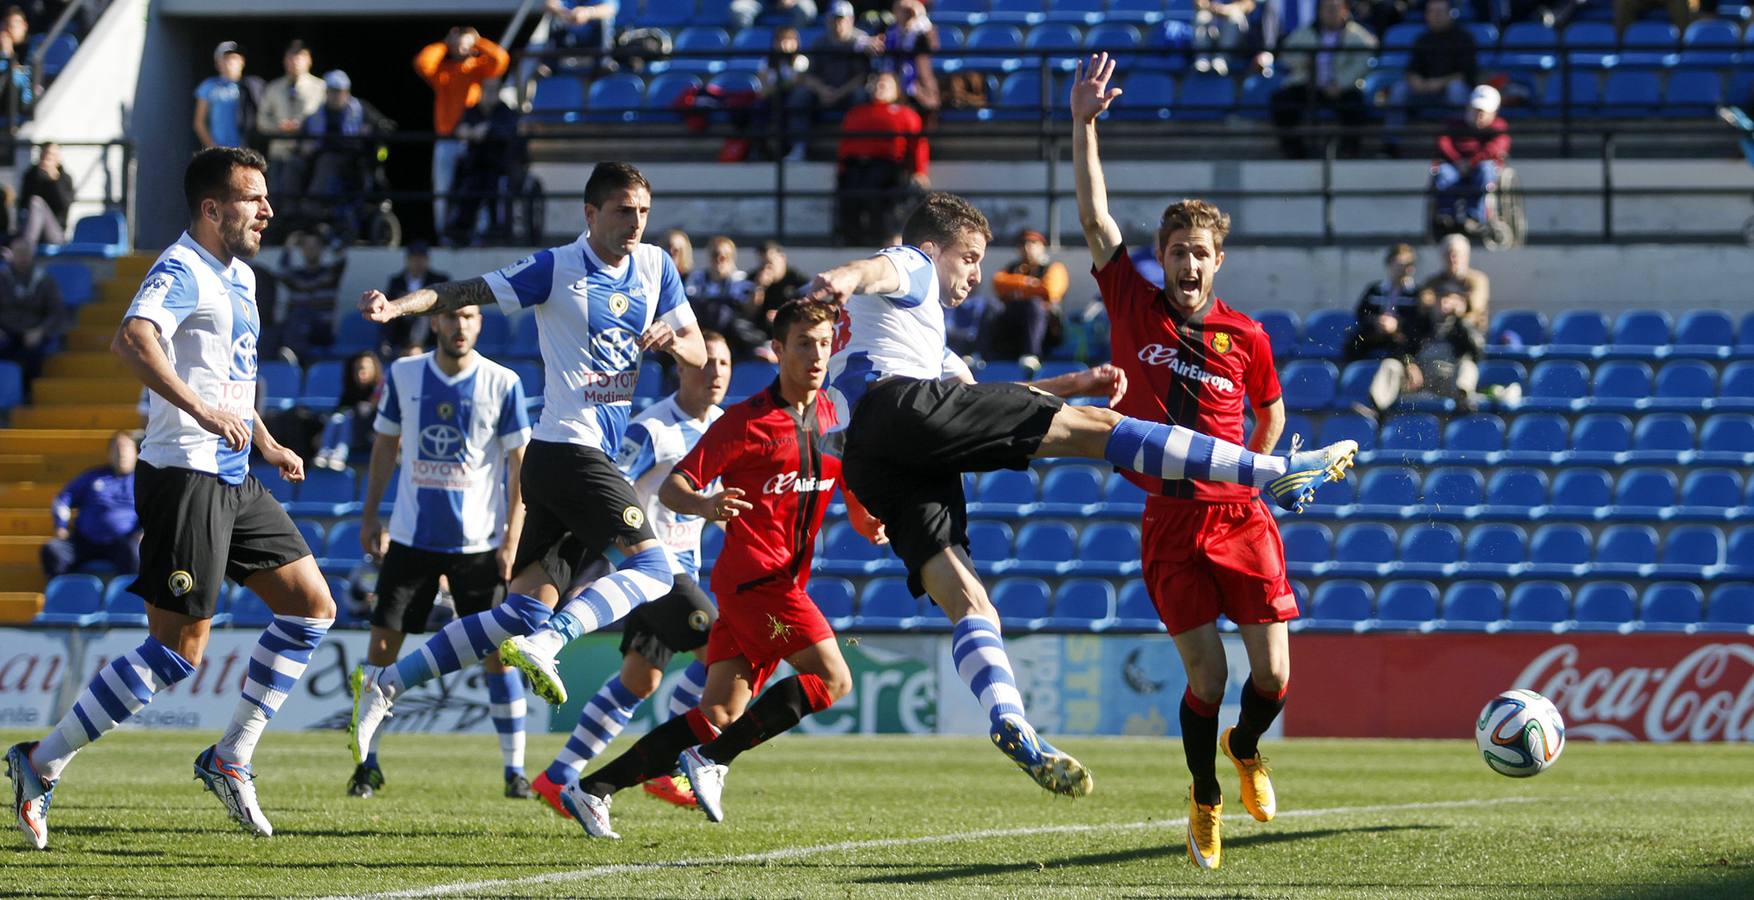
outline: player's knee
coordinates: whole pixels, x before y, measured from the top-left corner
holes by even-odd
[[[829,669],[822,677],[822,682],[830,699],[830,703],[837,701],[850,693],[853,686],[853,680],[850,671],[845,665]]]
[[[525,634],[534,632],[547,622],[552,613],[548,606],[536,598],[525,593],[508,593],[502,605],[513,614],[524,629]]]
[[[1251,680],[1257,692],[1269,697],[1275,697],[1283,694],[1289,683],[1289,663],[1275,664],[1263,670],[1251,672]]]
[[[1224,693],[1227,673],[1223,665],[1214,666],[1196,666],[1189,669],[1188,676],[1190,689],[1197,698],[1208,703],[1220,703]]]
[[[734,721],[738,712],[732,709],[729,704],[720,703],[714,704],[702,703],[698,708],[700,713],[714,728],[722,729]]]
[[[621,682],[626,689],[642,700],[649,698],[656,692],[662,681],[663,672],[652,666],[636,653],[631,655],[625,662],[621,674]]]

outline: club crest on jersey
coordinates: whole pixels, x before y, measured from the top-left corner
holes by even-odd
[[[436,413],[439,418],[444,419],[448,419],[452,418],[455,412],[455,408],[453,404],[447,401],[442,401],[436,405]]]
[[[631,505],[624,508],[621,518],[624,523],[627,527],[636,529],[642,526],[646,518],[641,510],[636,506]]]
[[[1217,332],[1212,335],[1211,340],[1211,345],[1216,352],[1221,353],[1226,353],[1231,348],[1232,342],[1229,334],[1225,332]]]
[[[614,316],[619,316],[625,313],[630,305],[630,298],[624,293],[618,291],[611,294],[608,301],[609,310]]]
[[[464,436],[460,430],[448,424],[433,424],[422,428],[419,435],[420,454],[423,459],[434,460],[452,460],[460,458],[464,443]]]
[[[167,581],[167,586],[173,596],[181,597],[190,593],[194,588],[195,582],[191,573],[184,570],[177,570],[172,572]]]
[[[688,623],[691,629],[698,632],[705,632],[709,629],[711,622],[709,615],[706,611],[697,609],[691,612],[688,617]]]

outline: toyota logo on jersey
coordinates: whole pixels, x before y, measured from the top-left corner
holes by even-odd
[[[1172,372],[1183,377],[1205,384],[1217,390],[1225,392],[1233,392],[1237,390],[1236,384],[1228,378],[1208,372],[1199,366],[1180,359],[1179,348],[1167,347],[1158,343],[1152,343],[1142,347],[1137,356],[1138,360],[1147,365],[1166,367]]]
[[[419,436],[420,458],[428,460],[461,460],[464,444],[464,437],[461,431],[453,426],[442,424],[435,424],[422,427]]]
[[[234,339],[231,349],[232,378],[254,380],[257,374],[258,364],[257,339],[255,334],[246,331]]]
[[[638,336],[628,329],[612,327],[594,335],[591,340],[591,350],[594,358],[612,372],[626,371],[635,367],[639,359]]]
[[[825,492],[833,489],[835,482],[834,478],[800,478],[796,471],[779,473],[769,478],[763,485],[762,494],[804,493],[809,492]]]

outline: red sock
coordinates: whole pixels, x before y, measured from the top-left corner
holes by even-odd
[[[689,709],[684,715],[685,719],[698,743],[707,743],[717,738],[720,732],[698,709]]]
[[[807,701],[808,712],[812,714],[819,712],[831,706],[834,700],[826,685],[819,676],[812,674],[800,674],[798,678]]]

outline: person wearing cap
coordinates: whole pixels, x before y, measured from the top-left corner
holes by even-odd
[[[245,59],[236,42],[226,41],[216,46],[213,57],[217,75],[208,77],[197,86],[193,128],[203,149],[217,146],[246,147],[249,123],[253,123],[263,90],[263,81],[257,77],[244,75]]]
[[[835,0],[828,8],[828,31],[816,41],[809,53],[810,65],[803,74],[801,83],[814,101],[815,110],[844,110],[864,101],[865,85],[872,66],[872,58],[880,49],[873,37],[855,27],[855,9],[848,0]]]
[[[325,100],[318,110],[304,120],[301,131],[308,139],[302,150],[310,176],[308,193],[318,196],[356,192],[364,188],[369,178],[372,162],[366,139],[373,135],[395,131],[395,124],[370,105],[351,94],[351,78],[343,70],[332,70],[324,74]]]
[[[1499,171],[1508,157],[1511,142],[1506,123],[1498,114],[1501,99],[1498,90],[1482,84],[1472,91],[1465,114],[1449,123],[1438,139],[1433,181],[1436,212],[1442,231],[1448,225],[1474,231],[1486,223],[1485,196],[1496,185]]]
[[[428,247],[424,242],[414,241],[406,246],[404,268],[390,277],[385,292],[387,296],[398,297],[405,296],[425,287],[450,281],[451,277],[445,273],[431,268]],[[430,333],[430,318],[423,316],[399,318],[380,325],[379,354],[385,357],[400,357],[416,355],[423,352]]]
[[[994,293],[1003,307],[992,324],[991,355],[997,359],[1019,359],[1027,365],[1038,366],[1045,351],[1058,344],[1061,336],[1060,303],[1069,285],[1068,271],[1062,263],[1049,259],[1046,237],[1037,230],[1023,230],[1019,236],[1019,258],[993,277]]]
[[[1392,87],[1385,116],[1386,126],[1385,149],[1390,156],[1399,156],[1398,133],[1404,128],[1411,108],[1442,104],[1447,110],[1454,110],[1467,102],[1470,89],[1478,80],[1477,45],[1467,29],[1456,26],[1449,0],[1428,0],[1424,13],[1427,29],[1415,39],[1409,51],[1407,69],[1404,78]]]
[[[312,73],[312,54],[303,41],[295,40],[289,43],[283,55],[284,76],[267,83],[254,121],[258,132],[271,135],[292,136],[298,134],[304,122],[322,106],[327,91],[323,80]],[[299,159],[299,141],[283,137],[268,142],[267,155],[270,165],[268,174],[270,195],[302,193],[305,186],[304,171]]]

